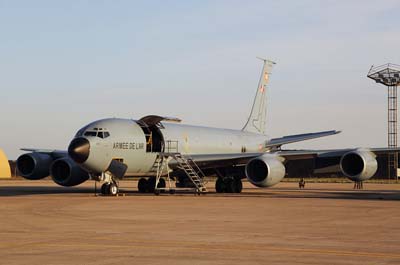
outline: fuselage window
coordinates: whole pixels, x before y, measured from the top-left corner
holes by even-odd
[[[106,138],[110,136],[110,133],[106,131],[105,133],[104,131],[104,138]]]

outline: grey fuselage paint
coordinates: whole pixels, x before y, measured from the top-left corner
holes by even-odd
[[[122,160],[128,167],[126,175],[131,176],[142,176],[151,175],[151,170],[157,158],[157,152],[146,151],[148,142],[145,133],[137,121],[130,119],[122,119],[112,118],[110,119],[104,119],[93,122],[79,130],[76,137],[85,137],[90,143],[90,153],[88,159],[80,165],[89,172],[97,174],[106,171],[112,160],[115,159]],[[228,154],[246,152],[260,152],[265,151],[264,146],[268,138],[266,135],[238,130],[194,126],[175,123],[161,122],[158,127],[162,135],[164,152],[178,152],[185,155],[204,154]],[[92,132],[96,130],[109,133],[107,137],[103,138],[92,135],[85,136],[86,132]]]

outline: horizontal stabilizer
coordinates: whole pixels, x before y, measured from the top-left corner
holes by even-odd
[[[285,144],[287,144],[301,141],[313,139],[328,136],[337,134],[341,132],[341,131],[332,130],[330,131],[325,131],[321,132],[311,133],[302,134],[285,136],[280,138],[274,138],[267,142],[265,147],[279,147]]]

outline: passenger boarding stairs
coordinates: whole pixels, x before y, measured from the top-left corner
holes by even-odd
[[[196,188],[198,192],[207,192],[207,190],[205,184],[205,176],[201,170],[195,162],[190,158],[186,158],[179,153],[175,153],[172,157],[176,160],[179,165],[181,169],[183,169],[186,174]]]
[[[195,161],[188,156],[185,156],[178,152],[160,152],[158,155],[153,168],[155,167],[157,171],[155,188],[155,192],[157,195],[162,191],[168,191],[173,194],[176,190],[194,190],[198,194],[207,193],[205,178],[204,174],[195,162]],[[175,160],[178,167],[184,171],[188,178],[193,184],[193,188],[185,188],[171,187],[170,170],[168,164],[171,159]],[[168,187],[162,187],[158,188],[159,180],[166,174],[167,176]],[[165,169],[167,172],[165,173]]]

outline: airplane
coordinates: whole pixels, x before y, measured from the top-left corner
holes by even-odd
[[[215,187],[217,193],[240,193],[242,189],[242,179],[246,179],[256,187],[265,188],[274,186],[284,178],[290,166],[290,161],[300,161],[307,158],[327,166],[334,166],[350,180],[358,182],[370,179],[376,173],[378,166],[376,156],[388,152],[388,148],[356,148],[329,150],[282,150],[283,145],[337,134],[341,131],[334,130],[285,136],[277,138],[269,138],[266,134],[267,103],[268,85],[275,61],[259,58],[264,61],[252,108],[247,121],[242,129],[237,130],[188,125],[181,124],[181,120],[177,118],[154,115],[145,116],[137,120],[133,119],[107,118],[92,122],[79,129],[66,150],[36,149],[24,148],[20,150],[29,151],[17,159],[17,167],[22,177],[32,180],[42,179],[50,175],[54,182],[62,186],[76,186],[90,179],[103,182],[101,192],[105,195],[117,195],[119,191],[119,180],[128,176],[140,178],[138,182],[138,192],[154,192],[166,186],[165,176],[171,174],[176,180],[176,187],[197,187],[199,192],[205,191],[202,181],[207,176],[217,176]],[[167,170],[160,173],[160,163],[166,164]]]

